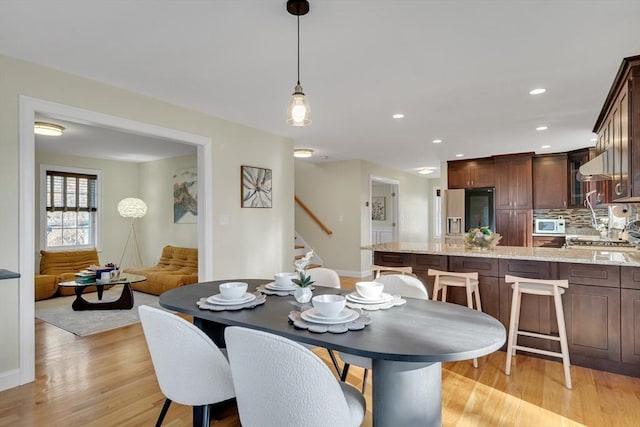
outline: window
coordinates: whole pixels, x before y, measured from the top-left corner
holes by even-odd
[[[46,211],[45,247],[49,249],[62,248],[97,247],[98,178],[98,174],[84,173],[46,169],[44,186],[45,191]]]

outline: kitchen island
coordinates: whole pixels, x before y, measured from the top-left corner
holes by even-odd
[[[572,364],[640,377],[640,250],[598,250],[563,248],[497,246],[494,250],[480,251],[458,246],[439,243],[419,243],[394,242],[362,247],[374,251],[374,264],[389,266],[412,266],[414,272],[427,286],[430,297],[433,290],[433,279],[427,275],[428,269],[463,272],[478,272],[483,311],[501,321],[508,329],[512,290],[504,280],[505,274],[542,279],[567,279],[570,285],[563,298],[566,325]],[[557,324],[551,298],[525,295],[522,301],[520,329],[542,333],[557,333]],[[522,344],[559,351],[557,343],[530,337],[520,337]],[[466,297],[463,288],[449,289],[449,302],[466,305]]]

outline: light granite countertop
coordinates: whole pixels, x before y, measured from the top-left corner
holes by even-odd
[[[461,245],[447,245],[443,243],[426,243],[393,242],[360,247],[360,249],[387,252],[474,257],[497,258],[557,262],[631,266],[640,267],[640,250],[636,249],[628,250],[600,250],[565,248],[525,247],[498,246],[492,250],[483,251],[465,248]]]

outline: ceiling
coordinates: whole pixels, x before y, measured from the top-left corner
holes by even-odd
[[[0,53],[87,77],[293,139],[296,147],[311,147],[316,154],[310,161],[362,159],[406,171],[428,166],[438,168],[441,161],[455,159],[458,152],[466,158],[525,151],[554,152],[594,145],[591,130],[623,57],[640,54],[640,1],[526,1],[310,0],[311,13],[300,18],[301,44],[301,81],[311,105],[313,125],[296,129],[285,124],[286,105],[296,82],[296,19],[285,11],[285,0],[183,0],[127,1],[69,0],[49,1],[1,0],[0,5]],[[528,95],[529,90],[543,86],[548,92],[537,96]],[[399,112],[406,115],[401,121],[390,117]],[[534,130],[543,124],[549,127],[543,132]]]

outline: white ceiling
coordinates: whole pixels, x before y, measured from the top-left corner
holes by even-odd
[[[285,11],[285,0],[163,0],[147,1],[65,0],[55,1],[0,0],[0,53],[53,67],[294,139],[296,147],[310,147],[317,152],[312,161],[362,159],[408,171],[455,158],[457,152],[469,158],[501,153],[562,151],[593,145],[591,130],[623,57],[640,54],[640,1],[588,0],[525,1],[311,0],[311,12],[301,18],[301,82],[311,104],[313,125],[302,128],[287,127],[284,120],[287,103],[296,81],[296,19]],[[544,86],[548,92],[535,98],[529,95],[528,90]],[[407,116],[399,121],[390,117],[398,111]],[[536,132],[536,126],[549,125],[548,131]],[[433,138],[443,138],[443,144],[431,144]]]

